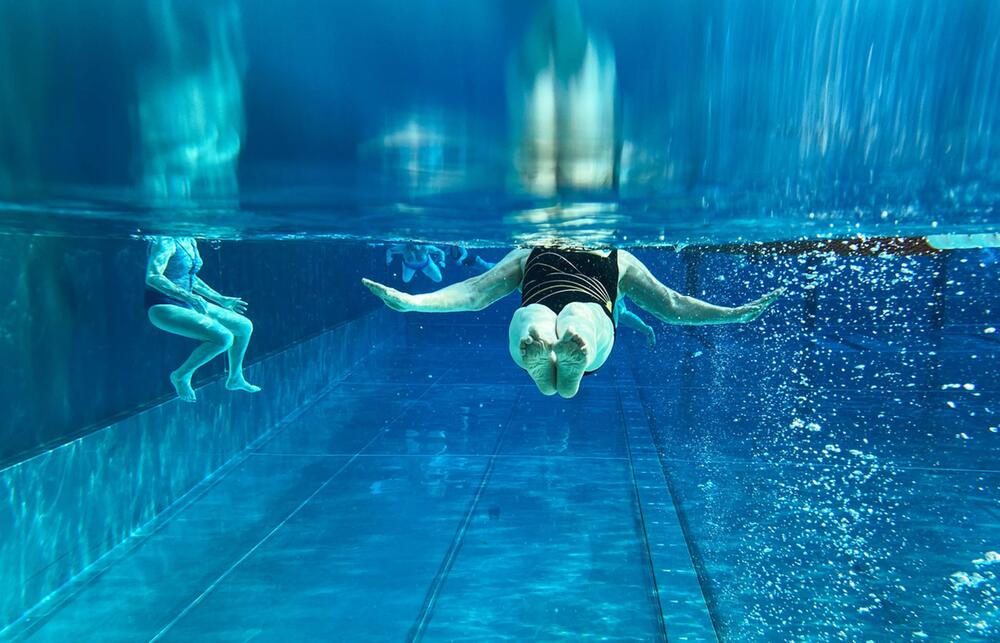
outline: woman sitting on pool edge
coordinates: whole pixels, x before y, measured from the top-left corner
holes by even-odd
[[[614,309],[619,296],[627,295],[639,306],[665,323],[695,325],[748,322],[755,319],[780,296],[785,288],[777,288],[756,301],[734,308],[721,307],[675,292],[658,281],[638,259],[624,250],[604,251],[555,247],[514,249],[488,272],[430,293],[412,295],[363,278],[362,283],[394,310],[435,313],[482,310],[520,287],[522,304],[514,314],[509,329],[509,350],[514,361],[530,375],[542,393],[570,398],[577,394],[582,376],[600,369],[610,354],[615,338]]]
[[[180,399],[187,402],[196,402],[196,395],[191,383],[194,372],[222,352],[228,352],[228,371],[226,389],[259,392],[261,387],[248,383],[243,374],[243,361],[253,329],[251,321],[243,315],[247,307],[246,302],[237,297],[226,297],[215,291],[196,275],[203,265],[195,239],[188,237],[154,237],[150,242],[146,274],[145,306],[151,323],[162,330],[202,342],[179,368],[170,374],[170,379]]]

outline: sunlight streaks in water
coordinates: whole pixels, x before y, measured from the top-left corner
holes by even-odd
[[[884,1],[662,3],[638,0],[625,8],[594,0],[535,3],[455,3],[443,15],[430,3],[357,7],[306,0],[281,8],[236,0],[196,5],[160,1],[109,6],[86,3],[72,17],[60,6],[0,10],[5,46],[0,52],[0,112],[9,124],[0,147],[0,229],[86,234],[218,230],[230,237],[324,234],[363,238],[409,236],[504,243],[538,233],[536,219],[588,204],[605,204],[600,217],[577,217],[579,239],[640,243],[709,242],[866,234],[995,233],[1000,165],[1000,5],[986,0],[955,3]],[[164,221],[147,207],[170,196],[185,209]]]

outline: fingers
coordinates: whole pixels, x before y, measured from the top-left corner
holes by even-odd
[[[387,292],[388,288],[378,283],[366,278],[362,278],[362,284],[366,286],[371,292],[380,297]]]
[[[783,286],[778,288],[777,288],[766,294],[751,304],[753,306],[767,307],[780,297],[787,289]]]
[[[363,278],[362,283],[372,292],[379,297],[384,298],[392,295],[393,290],[389,287],[365,278]]]
[[[381,299],[386,305],[395,310],[401,311],[405,309],[402,302],[402,293],[399,293],[395,290],[363,277],[362,282],[370,291]]]

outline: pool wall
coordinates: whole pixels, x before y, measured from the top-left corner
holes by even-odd
[[[6,410],[0,420],[0,467],[10,465],[104,427],[174,394],[166,374],[184,360],[192,348],[191,341],[159,331],[149,323],[143,301],[147,244],[142,240],[47,237],[17,234],[0,236],[0,271],[8,277],[0,285],[0,407]],[[200,276],[219,292],[247,299],[255,330],[246,358],[249,364],[373,309],[379,304],[359,283],[361,276],[381,277],[387,268],[366,245],[325,240],[288,242],[258,241],[200,242],[199,249],[205,263]],[[198,382],[224,371],[224,359],[217,359],[198,371]]]
[[[375,346],[401,336],[402,317],[379,309],[270,356],[249,367],[247,377],[263,386],[264,393],[253,396],[225,391],[220,377],[198,388],[199,403],[190,405],[171,399],[0,471],[0,558],[0,630],[115,547],[268,432],[281,425],[283,420],[308,404],[362,360]]]

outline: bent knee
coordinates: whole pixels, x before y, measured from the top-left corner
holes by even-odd
[[[211,335],[209,339],[210,342],[219,346],[222,350],[226,350],[231,347],[234,341],[235,337],[233,333],[227,329],[223,328],[217,328]]]
[[[252,334],[254,329],[252,321],[248,318],[241,316],[238,321],[233,330],[236,335],[243,337],[247,337]]]

